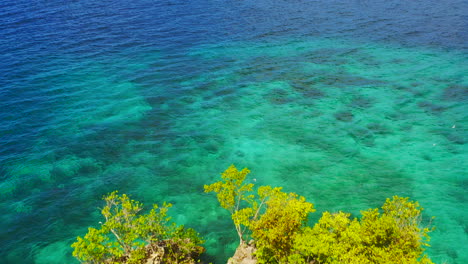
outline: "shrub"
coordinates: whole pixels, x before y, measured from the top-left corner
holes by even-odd
[[[189,263],[204,251],[200,245],[204,242],[193,229],[188,229],[170,222],[167,212],[172,204],[164,203],[161,207],[155,204],[147,214],[142,214],[143,206],[140,202],[130,199],[126,194],[120,195],[116,191],[104,197],[106,204],[101,212],[105,219],[100,228],[89,228],[87,234],[83,237],[78,237],[76,242],[71,245],[74,249],[73,256],[82,262],[87,263],[141,263],[152,254],[162,250],[168,252],[160,257],[169,263]]]
[[[290,263],[308,263],[313,260],[319,263],[424,263],[432,263],[424,253],[424,246],[428,246],[429,236],[428,237],[429,228],[420,228],[422,209],[417,202],[410,201],[406,198],[395,196],[391,199],[387,199],[380,212],[378,209],[370,209],[363,211],[361,219],[350,219],[350,214],[341,212],[333,213],[325,212],[317,224],[313,228],[305,227],[300,234],[295,237],[293,253],[289,258]]]
[[[315,211],[312,204],[307,202],[305,198],[294,193],[284,193],[279,187],[262,186],[258,188],[256,194],[254,184],[244,182],[250,171],[246,168],[240,171],[232,164],[226,171],[221,174],[221,180],[210,185],[205,185],[205,192],[215,192],[222,207],[229,210],[235,227],[240,239],[241,246],[245,246],[247,239],[251,238],[255,240],[256,250],[255,255],[259,263],[293,263],[297,264],[316,263],[351,263],[355,264],[376,263],[415,263],[432,264],[431,260],[424,254],[424,247],[428,246],[430,228],[421,228],[421,213],[423,209],[419,206],[418,202],[413,202],[406,198],[395,196],[391,199],[387,199],[381,209],[370,209],[363,211],[360,219],[351,219],[349,213],[340,212],[336,213],[325,212],[318,222],[312,228],[305,225],[309,213]]]
[[[246,168],[240,171],[232,164],[226,171],[221,174],[222,180],[210,185],[205,185],[205,192],[215,192],[219,201],[221,206],[229,211],[240,240],[240,244],[245,244],[247,239],[251,238],[255,239],[257,250],[256,255],[259,263],[278,263],[286,259],[292,247],[293,238],[295,233],[299,231],[306,221],[309,213],[314,211],[313,204],[306,202],[305,198],[294,193],[286,193],[282,192],[282,188],[273,188],[269,186],[262,186],[258,188],[256,195],[254,192],[254,184],[250,184],[244,183],[245,178],[251,172]]]

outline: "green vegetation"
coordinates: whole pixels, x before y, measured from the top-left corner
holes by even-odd
[[[292,253],[288,258],[289,263],[308,263],[313,260],[319,263],[354,263],[358,264],[371,263],[433,263],[423,253],[423,246],[428,246],[429,236],[428,237],[429,228],[419,228],[421,220],[421,209],[417,202],[411,202],[406,198],[394,196],[391,200],[387,199],[382,208],[382,213],[377,209],[370,209],[363,211],[361,219],[350,219],[350,214],[341,212],[332,214],[328,212],[324,213],[319,221],[313,228],[307,226],[295,235]]]
[[[285,193],[281,191],[282,188],[273,188],[269,186],[262,186],[258,188],[256,195],[253,191],[254,184],[248,184],[243,182],[250,171],[247,168],[240,171],[232,164],[225,172],[221,174],[223,180],[209,185],[205,185],[205,192],[216,192],[218,200],[222,207],[230,211],[235,226],[240,239],[240,244],[245,244],[247,239],[253,238],[257,245],[257,257],[260,263],[270,263],[279,262],[286,259],[290,252],[293,245],[294,234],[298,232],[305,223],[309,213],[314,211],[312,203],[306,202],[305,198],[293,193]]]
[[[111,263],[115,264],[124,263],[135,264],[140,263],[149,258],[157,258],[166,263],[193,263],[204,250],[201,245],[203,241],[193,229],[188,229],[170,222],[167,212],[172,205],[165,203],[160,207],[155,204],[147,214],[141,214],[144,205],[139,202],[131,199],[126,194],[120,195],[116,191],[103,198],[107,205],[100,211],[106,220],[99,229],[90,227],[84,238],[78,237],[76,242],[71,245],[74,249],[73,256],[84,263]]]
[[[361,212],[362,217],[352,219],[350,214],[342,212],[335,213],[325,212],[313,227],[307,225],[308,214],[315,211],[312,203],[307,202],[305,198],[294,193],[284,193],[280,187],[258,186],[244,181],[250,172],[246,167],[240,171],[232,164],[228,169],[221,174],[221,180],[212,184],[204,186],[205,192],[215,192],[221,207],[227,209],[230,213],[242,247],[255,247],[255,257],[259,263],[275,264],[280,263],[300,264],[313,263],[345,263],[354,264],[377,263],[432,264],[431,260],[424,254],[424,249],[428,246],[430,229],[421,227],[421,213],[423,209],[418,203],[396,196],[391,199],[387,199],[381,209],[370,209]],[[100,229],[90,228],[84,238],[78,237],[76,242],[71,246],[75,249],[73,255],[84,263],[145,263],[148,258],[157,259],[161,263],[194,263],[205,249],[200,246],[203,242],[193,229],[187,229],[170,222],[167,212],[171,205],[165,203],[160,207],[156,205],[146,214],[140,214],[144,205],[114,191],[104,198],[106,205],[101,212],[105,219]],[[255,241],[248,245],[247,240]]]
[[[314,211],[313,205],[297,194],[281,192],[281,188],[273,188],[269,186],[262,186],[257,188],[257,194],[254,193],[254,184],[243,183],[250,170],[246,169],[239,171],[232,164],[221,176],[221,181],[205,186],[205,192],[215,192],[222,207],[229,210],[242,244],[249,238],[254,238],[257,250],[255,254],[259,263],[357,263],[432,263],[424,253],[424,246],[428,246],[430,228],[421,228],[421,213],[423,209],[419,204],[397,196],[387,200],[380,211],[376,209],[363,210],[361,219],[351,219],[350,214],[341,212],[335,213],[325,212],[317,224],[312,227],[306,226],[308,214]]]

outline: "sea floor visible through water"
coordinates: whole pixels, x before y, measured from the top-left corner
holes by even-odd
[[[78,61],[61,57],[37,58],[49,61],[51,66],[30,79],[44,90],[25,91],[39,98],[50,98],[38,103],[43,111],[51,111],[40,121],[40,135],[25,143],[24,157],[11,159],[3,169],[7,176],[0,181],[0,223],[9,230],[2,232],[3,263],[77,263],[71,256],[71,245],[78,235],[84,235],[88,226],[98,226],[102,196],[116,189],[148,205],[165,201],[174,203],[171,214],[175,222],[194,228],[206,239],[207,254],[213,263],[224,263],[233,253],[238,241],[228,213],[218,206],[215,195],[203,194],[203,185],[216,181],[230,164],[251,169],[251,181],[259,185],[283,186],[284,190],[305,196],[318,210],[311,215],[311,223],[319,218],[323,211],[347,211],[358,217],[360,210],[381,206],[387,197],[398,195],[417,200],[425,208],[423,222],[435,226],[427,254],[437,263],[468,263],[467,236],[467,125],[468,77],[465,54],[451,50],[409,47],[335,39],[306,38],[260,42],[246,41],[193,46],[174,54],[148,50],[130,58],[124,54],[109,58],[83,58]],[[31,118],[39,114],[30,112]]]

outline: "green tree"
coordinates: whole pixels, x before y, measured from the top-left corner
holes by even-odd
[[[306,221],[309,213],[314,211],[313,204],[306,202],[305,198],[294,193],[286,193],[282,192],[282,188],[273,188],[269,186],[262,186],[257,189],[257,193],[254,193],[254,184],[244,182],[250,171],[246,168],[240,171],[232,164],[226,171],[221,174],[222,180],[209,185],[205,185],[205,192],[215,192],[219,201],[221,206],[229,211],[240,240],[240,245],[245,244],[248,238],[253,238],[256,243],[257,251],[256,255],[260,263],[279,263],[287,257],[291,249],[294,235],[299,231]]]
[[[188,229],[170,222],[171,218],[166,215],[171,204],[165,203],[160,207],[155,204],[147,214],[142,214],[143,206],[140,202],[130,199],[126,194],[120,195],[116,191],[104,197],[106,204],[101,212],[105,219],[100,229],[90,228],[84,238],[78,237],[76,242],[72,244],[74,256],[82,262],[89,263],[140,263],[152,253],[162,250],[168,253],[163,255],[166,261],[171,260],[171,263],[186,263],[196,257],[204,251],[200,245],[204,242],[193,229]]]
[[[391,199],[387,199],[380,212],[378,209],[370,209],[363,211],[361,219],[350,219],[350,214],[341,212],[332,214],[326,211],[314,228],[306,227],[295,238],[293,249],[294,253],[289,256],[289,263],[309,263],[313,261],[320,263],[420,263],[428,264],[433,262],[424,254],[424,247],[428,245],[429,238],[428,233],[431,229],[420,227],[422,209],[417,202],[413,202],[406,198],[395,196]]]
[[[217,198],[222,208],[228,210],[231,214],[237,234],[238,234],[241,244],[246,242],[246,228],[249,218],[254,215],[254,211],[250,206],[254,201],[254,197],[252,194],[254,184],[250,184],[244,183],[245,178],[251,172],[246,168],[240,171],[232,164],[229,168],[224,171],[221,175],[222,180],[209,185],[204,185],[205,192],[214,192],[217,194]]]
[[[257,188],[251,183],[245,183],[246,176],[251,172],[246,168],[240,171],[232,164],[226,171],[221,174],[221,180],[210,185],[205,185],[205,192],[215,192],[221,206],[229,211],[240,239],[241,247],[249,237],[255,239],[256,251],[255,255],[259,263],[293,263],[297,264],[316,263],[345,263],[356,264],[375,263],[432,264],[431,260],[424,254],[424,249],[428,246],[430,228],[421,227],[421,215],[423,208],[416,202],[396,196],[391,199],[387,199],[381,209],[369,209],[361,212],[363,217],[351,219],[351,214],[342,212],[334,213],[326,212],[313,227],[306,226],[308,214],[315,211],[312,204],[307,202],[305,198],[294,193],[284,193],[280,187],[261,186]]]
[[[307,202],[305,198],[294,193],[285,193],[279,188],[262,187],[259,192],[268,191],[265,211],[261,214],[259,218],[253,218],[248,226],[252,232],[252,238],[254,238],[258,249],[256,254],[260,263],[282,263],[286,261],[293,245],[293,240],[296,235],[306,223],[308,214],[315,211],[312,204]]]

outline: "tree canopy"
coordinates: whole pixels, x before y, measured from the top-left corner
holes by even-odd
[[[104,197],[105,205],[101,212],[105,220],[99,228],[90,227],[87,234],[83,237],[77,237],[77,241],[72,244],[74,257],[84,263],[110,263],[117,264],[121,263],[136,264],[141,263],[155,254],[168,263],[192,263],[204,250],[200,245],[204,242],[193,229],[187,229],[172,222],[167,213],[172,204],[165,203],[161,206],[154,204],[152,209],[146,214],[142,214],[143,204],[129,198],[126,194],[120,195],[115,191]]]
[[[215,192],[221,206],[229,211],[242,244],[248,239],[254,239],[257,249],[255,254],[259,263],[398,263],[432,263],[424,253],[424,249],[428,246],[430,227],[421,227],[421,214],[423,209],[418,202],[413,202],[406,198],[395,196],[391,199],[387,199],[381,209],[376,208],[362,211],[360,218],[351,218],[351,214],[342,212],[325,212],[319,220],[313,227],[307,226],[307,219],[309,214],[315,211],[313,204],[308,202],[305,198],[294,193],[284,193],[280,187],[261,186],[257,188],[254,184],[244,182],[250,171],[246,168],[240,171],[232,164],[221,176],[221,180],[210,185],[205,185],[205,192]]]
[[[387,199],[381,208],[373,208],[362,211],[360,217],[352,218],[350,213],[341,212],[324,212],[318,222],[312,226],[308,225],[308,214],[315,212],[314,205],[298,194],[284,192],[281,187],[261,186],[245,182],[250,171],[246,168],[239,170],[232,165],[222,173],[220,181],[204,186],[205,192],[215,192],[221,207],[229,211],[240,242],[240,247],[246,247],[249,240],[253,241],[255,246],[254,255],[258,263],[276,264],[341,263],[357,264],[376,263],[431,264],[432,262],[424,252],[429,245],[429,233],[432,229],[428,226],[422,226],[422,208],[418,203],[402,197],[395,196]],[[143,204],[115,191],[104,197],[105,205],[101,212],[105,221],[97,228],[90,227],[85,237],[78,237],[73,246],[73,255],[83,263],[144,263],[149,257],[159,256],[160,263],[194,263],[204,250],[201,246],[203,241],[195,230],[175,225],[167,214],[171,204],[165,203],[161,206],[155,204],[149,212],[143,213]]]

